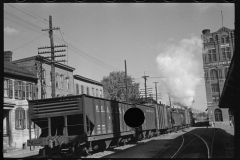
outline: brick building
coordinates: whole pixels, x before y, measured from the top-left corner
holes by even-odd
[[[234,30],[225,27],[221,27],[218,31],[210,33],[210,29],[206,29],[202,31],[203,49],[203,62],[205,82],[207,101],[209,120],[210,122],[223,123],[229,124],[229,115],[228,108],[219,108],[219,101],[224,85],[228,73],[228,69],[234,52],[234,44],[235,40],[234,35]]]
[[[91,95],[91,96],[104,98],[103,91],[103,87],[102,83],[86,78],[79,75],[74,75],[73,78],[74,76],[75,92],[76,95],[81,94]]]
[[[24,68],[32,73],[38,77],[38,97],[41,98],[52,98],[51,77],[51,67],[50,60],[44,60],[39,56],[32,56],[34,57],[30,57],[13,61],[13,63],[19,66]],[[74,94],[74,86],[73,71],[76,69],[69,66],[59,63],[55,63],[55,90],[56,88],[55,95],[56,97],[63,96],[65,96],[69,94]],[[42,78],[42,82],[41,84],[41,80]]]
[[[3,122],[3,144],[4,148],[9,146],[11,147],[22,148],[26,143],[29,138],[29,132],[28,109],[28,100],[37,99],[38,97],[36,87],[37,89],[37,80],[38,80],[37,76],[22,68],[17,66],[12,63],[12,52],[7,50],[4,54],[4,91]],[[40,134],[37,132],[32,132],[32,137],[36,137]],[[32,129],[36,126],[31,125]],[[38,129],[34,130],[38,132]]]

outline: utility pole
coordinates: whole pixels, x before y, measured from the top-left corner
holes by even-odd
[[[155,83],[156,96],[156,104],[157,102],[157,95],[158,97],[157,92],[157,83],[160,83],[158,82],[152,82]]]
[[[147,77],[148,77],[150,76],[145,76],[145,72],[144,71],[144,76],[141,77],[144,78],[145,82],[145,100],[147,103],[147,90],[146,83]]]
[[[65,45],[55,46],[54,47],[53,36],[53,30],[58,30],[61,28],[57,27],[58,28],[52,27],[52,17],[50,14],[49,19],[49,29],[44,29],[41,31],[47,31],[49,32],[50,44],[52,46],[48,47],[40,47],[37,49],[49,49],[50,47],[51,51],[50,52],[48,51],[42,52],[38,52],[38,54],[42,54],[51,53],[51,56],[47,57],[42,57],[45,59],[49,61],[51,61],[51,76],[52,98],[56,97],[55,96],[55,68],[54,64],[57,62],[66,62],[65,60],[61,60],[55,61],[55,57],[63,57],[67,55],[57,55],[55,56],[54,52],[62,52],[67,50],[54,50],[54,48],[59,47],[66,47]],[[51,60],[47,59],[50,58],[51,58]]]
[[[126,90],[126,102],[128,102],[128,89],[127,76],[127,72],[126,59],[125,62],[125,76]]]

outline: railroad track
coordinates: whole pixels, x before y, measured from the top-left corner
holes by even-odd
[[[216,129],[206,129],[199,134],[199,132],[198,130],[187,132],[185,135],[181,135],[182,139],[182,143],[178,149],[171,157],[172,158],[211,158],[212,156],[212,152],[214,140],[216,132]],[[208,132],[207,133],[204,131],[208,130]]]

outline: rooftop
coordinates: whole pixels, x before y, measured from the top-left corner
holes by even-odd
[[[4,73],[11,74],[11,75],[15,75],[28,78],[34,79],[38,79],[37,76],[36,76],[30,72],[20,67],[19,67],[16,65],[9,62],[4,62]]]
[[[33,57],[29,57],[21,59],[19,59],[11,62],[13,63],[14,63],[14,64],[23,62],[31,60],[41,60],[41,57],[39,56],[31,56]],[[66,69],[72,71],[76,70],[75,69],[75,68],[69,66],[58,62],[56,62],[55,65],[55,67]],[[45,64],[50,64],[51,61],[48,59],[43,60],[47,63]]]

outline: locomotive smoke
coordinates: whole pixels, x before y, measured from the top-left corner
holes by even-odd
[[[196,87],[199,83],[201,79],[200,78],[200,65],[202,58],[202,40],[194,36],[190,39],[183,39],[176,45],[172,44],[170,45],[166,45],[162,48],[163,50],[157,57],[156,59],[158,66],[159,71],[161,76],[164,77],[161,81],[166,88],[169,95],[173,101],[173,104],[178,104],[181,106],[185,106],[190,107],[194,100]]]

